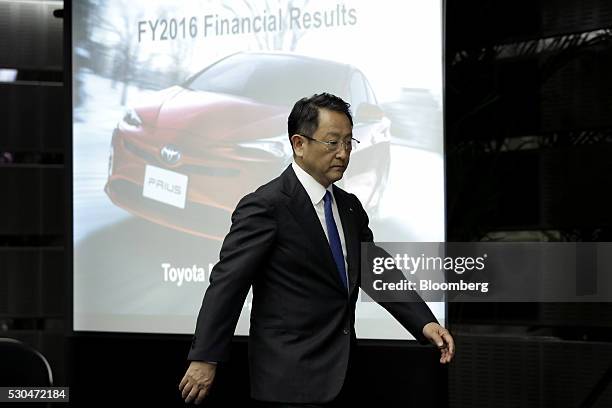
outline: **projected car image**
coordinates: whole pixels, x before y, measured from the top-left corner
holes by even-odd
[[[354,122],[353,136],[361,142],[351,155],[351,163],[339,185],[357,195],[368,211],[375,213],[386,185],[390,158],[390,121],[385,117],[365,76],[354,66],[291,54],[269,53],[237,53],[222,59],[189,78],[185,83],[156,92],[142,105],[130,107],[114,129],[105,191],[113,203],[138,216],[166,226],[208,238],[219,238],[227,232],[225,225],[221,231],[210,211],[214,209],[231,212],[241,197],[280,174],[292,160],[292,152],[287,133],[287,117],[293,104],[302,97],[325,91],[339,95],[351,103]]]

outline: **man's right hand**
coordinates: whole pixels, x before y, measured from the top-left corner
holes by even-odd
[[[200,404],[208,393],[211,385],[213,383],[216,371],[216,364],[199,361],[191,361],[191,362],[187,370],[179,385],[179,389],[182,393],[182,397],[185,401],[187,403],[194,401],[195,404]]]

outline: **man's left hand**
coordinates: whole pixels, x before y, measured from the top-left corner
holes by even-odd
[[[454,341],[449,331],[437,323],[431,322],[424,326],[422,331],[424,336],[433,344],[437,346],[441,353],[440,363],[443,364],[449,363],[453,358],[455,351]]]

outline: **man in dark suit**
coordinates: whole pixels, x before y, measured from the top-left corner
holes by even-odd
[[[251,395],[256,400],[269,402],[271,406],[329,406],[346,394],[345,380],[355,343],[355,309],[360,283],[360,242],[373,242],[367,216],[357,197],[332,184],[342,178],[355,142],[352,136],[352,119],[348,104],[338,97],[324,93],[297,101],[288,119],[288,129],[295,160],[280,176],[243,198],[232,215],[232,226],[222,245],[219,262],[214,267],[198,318],[189,356],[190,364],[179,386],[185,401],[200,403],[206,395],[214,379],[217,363],[227,361],[233,333],[249,288],[253,287],[249,348]],[[448,331],[439,325],[426,304],[409,292],[410,301],[381,303],[420,342],[432,342],[441,349],[440,363],[450,363],[454,353],[454,342]]]

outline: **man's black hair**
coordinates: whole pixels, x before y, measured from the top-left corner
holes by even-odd
[[[319,124],[319,109],[326,109],[345,114],[348,118],[352,126],[353,122],[350,110],[350,105],[339,97],[328,93],[322,93],[303,98],[296,102],[288,118],[288,135],[291,144],[291,137],[295,134],[300,134],[311,138],[316,131]]]

